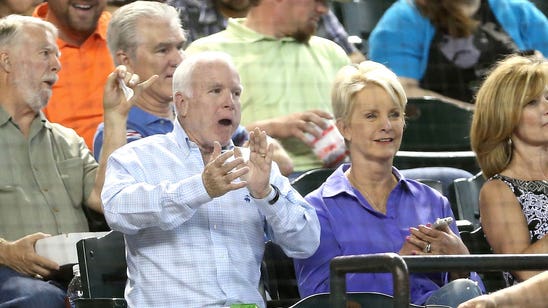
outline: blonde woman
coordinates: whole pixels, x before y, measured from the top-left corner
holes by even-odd
[[[536,57],[525,57],[516,55],[501,61],[488,76],[478,92],[476,106],[471,128],[471,144],[484,175],[488,180],[480,191],[480,208],[482,225],[490,245],[496,253],[548,253],[548,238],[543,237],[548,231],[548,67],[548,62],[544,59]],[[507,276],[507,282],[512,285],[515,280],[522,281],[539,272],[516,272]]]
[[[351,163],[340,166],[320,188],[306,196],[306,200],[315,207],[321,227],[320,246],[314,255],[307,259],[295,261],[296,273],[301,297],[329,291],[329,262],[335,256],[391,252],[403,255],[428,254],[468,254],[468,250],[459,237],[455,222],[436,230],[431,224],[439,217],[454,217],[448,200],[436,190],[418,182],[404,177],[393,165],[393,159],[400,146],[405,123],[404,112],[407,99],[402,86],[395,74],[379,63],[366,61],[358,65],[346,66],[338,72],[332,91],[333,111],[338,128],[345,140],[351,156]],[[453,306],[481,292],[473,280],[457,278],[468,277],[469,273],[413,273],[410,279],[411,302],[415,304],[443,304]],[[357,292],[376,292],[392,295],[392,276],[388,273],[352,274],[347,276],[347,290]]]

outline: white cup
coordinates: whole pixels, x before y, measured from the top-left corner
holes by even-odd
[[[319,159],[323,161],[324,167],[329,168],[335,167],[341,163],[344,162],[348,154],[343,136],[341,135],[333,121],[329,121],[326,129],[322,131],[322,135],[320,138],[316,138],[311,135],[311,143],[313,147],[313,151]]]

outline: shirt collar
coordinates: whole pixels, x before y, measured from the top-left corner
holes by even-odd
[[[4,108],[0,106],[0,126],[2,126],[11,121],[12,117],[10,114],[8,114]],[[41,121],[42,125],[47,128],[50,129],[52,128],[51,124],[47,119],[43,112],[41,111],[40,111],[37,116],[38,120]],[[36,117],[31,125],[35,125]]]
[[[106,41],[106,36],[109,22],[110,22],[111,17],[111,13],[105,10],[106,11],[103,11],[98,21],[98,25],[94,34],[99,36],[102,39]]]
[[[41,110],[38,115],[38,117],[45,127],[51,130],[52,129],[52,125],[51,124],[47,119],[45,115]]]
[[[11,116],[5,111],[3,107],[0,106],[0,126],[2,126],[6,123],[11,119]]]
[[[338,167],[333,173],[325,182],[330,184],[326,185],[321,196],[326,197],[332,197],[342,193],[345,193],[350,195],[355,196],[353,188],[348,179],[343,173],[350,167],[350,163],[346,163]],[[417,194],[417,189],[412,186],[408,184],[408,180],[394,167],[392,167],[392,172],[398,180],[397,186],[400,186],[414,195]]]
[[[349,163],[345,163],[338,167],[326,180],[326,184],[329,183],[325,187],[323,191],[323,197],[332,197],[341,193],[348,193],[354,196],[352,187],[350,183],[344,174],[344,172],[352,165]]]
[[[274,41],[278,41],[297,42],[294,38],[290,37],[276,38],[277,37],[262,34],[244,25],[246,18],[228,18],[227,30],[248,42],[254,42],[264,40]]]

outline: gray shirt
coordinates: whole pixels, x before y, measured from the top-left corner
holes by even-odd
[[[53,235],[63,233],[88,231],[88,225],[82,207],[93,188],[98,164],[85,144],[84,140],[71,129],[49,122],[41,112],[33,121],[28,139],[22,133],[4,109],[0,108],[0,237],[11,241],[36,232],[48,233]]]

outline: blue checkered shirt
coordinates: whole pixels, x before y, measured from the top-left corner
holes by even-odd
[[[201,154],[196,144],[190,141],[179,123],[175,120],[173,132],[163,135],[155,135],[132,142],[117,150],[109,157],[102,197],[106,219],[112,229],[124,232],[128,270],[128,281],[126,285],[125,297],[130,307],[222,307],[237,303],[255,303],[262,307],[266,306],[259,290],[260,266],[264,250],[265,230],[267,236],[282,247],[288,256],[296,258],[305,258],[313,254],[319,244],[320,229],[315,210],[295,191],[274,164],[270,181],[281,190],[280,199],[272,206],[268,202],[272,196],[262,199],[253,199],[246,188],[229,192],[219,198],[209,198],[202,181],[203,162]],[[243,148],[244,158],[249,155],[248,149]]]

